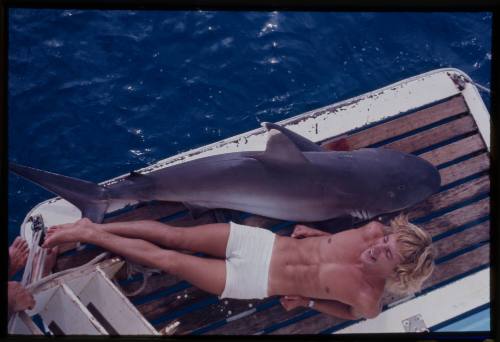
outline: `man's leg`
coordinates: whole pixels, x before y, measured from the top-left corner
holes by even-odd
[[[195,252],[200,252],[220,258],[225,258],[226,248],[229,235],[229,224],[225,223],[221,223],[209,224],[191,227],[175,227],[151,220],[109,223],[105,224],[95,224],[87,219],[83,219],[85,224],[94,225],[99,229],[107,232],[113,234],[131,238],[137,238],[149,241],[159,245],[178,250],[187,250]],[[64,228],[73,224],[65,224],[67,225],[54,226],[55,229]]]
[[[73,224],[62,229],[49,229],[46,239],[44,243],[43,247],[47,248],[54,247],[62,243],[75,242],[91,243],[110,251],[134,262],[145,266],[160,269],[168,273],[175,275],[201,289],[214,294],[219,295],[224,291],[226,275],[225,261],[216,259],[202,258],[160,248],[154,244],[140,239],[134,239],[122,237],[97,228],[93,225],[89,225],[86,219],[82,219]]]

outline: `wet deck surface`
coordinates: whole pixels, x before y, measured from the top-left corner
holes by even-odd
[[[438,254],[434,273],[424,284],[422,293],[445,285],[489,266],[489,193],[490,189],[489,170],[489,156],[475,123],[460,95],[411,113],[404,113],[394,118],[342,136],[325,141],[321,144],[330,150],[352,150],[364,147],[386,147],[418,155],[434,164],[439,170],[442,180],[441,190],[423,202],[407,210],[411,222],[419,225],[432,234]],[[144,291],[130,299],[143,315],[159,330],[176,321],[181,322],[174,334],[309,334],[332,333],[351,322],[322,314],[314,310],[300,308],[287,312],[281,306],[277,298],[269,298],[262,300],[222,300],[168,274],[159,274],[150,278]],[[297,222],[286,222],[233,211],[219,210],[210,212],[195,220],[191,218],[183,205],[176,203],[152,203],[107,218],[106,222],[149,219],[157,220],[176,226],[188,226],[216,222],[235,222],[269,229],[280,235],[289,235]],[[58,258],[57,270],[82,265],[100,252],[98,248],[88,248],[78,253],[65,253]],[[354,227],[363,223],[350,218],[344,218],[312,225],[326,231],[335,232]],[[122,288],[128,292],[135,290],[141,286],[142,277],[138,276],[126,280],[125,272],[120,272],[117,277]],[[383,299],[384,309],[402,298],[388,294]]]

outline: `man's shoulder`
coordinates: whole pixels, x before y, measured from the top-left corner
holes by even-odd
[[[373,240],[381,237],[384,236],[384,225],[381,223],[377,221],[371,221],[359,229],[359,232],[363,238],[363,239],[368,240]]]
[[[381,309],[381,292],[368,286],[361,286],[357,298],[357,308],[362,312],[364,318],[374,318],[380,313]]]

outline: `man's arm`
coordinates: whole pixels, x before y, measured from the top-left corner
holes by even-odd
[[[341,302],[333,300],[310,300],[310,299],[298,296],[285,296],[280,299],[280,301],[284,308],[288,311],[298,307],[312,308],[313,309],[329,315],[349,320],[353,320],[361,318],[361,315],[357,312],[350,306]]]
[[[283,296],[280,300],[284,308],[288,311],[298,307],[304,307],[313,309],[326,314],[340,318],[351,320],[355,320],[363,318],[375,318],[380,312],[380,307],[375,305],[371,305],[364,307],[356,308],[350,305],[334,300],[313,300],[298,296]]]
[[[358,312],[351,306],[338,301],[332,300],[314,300],[312,306],[307,305],[317,311],[333,316],[341,318],[350,320],[354,320],[362,318],[362,315]]]
[[[324,236],[331,235],[330,233],[326,232],[316,229],[308,227],[304,225],[296,225],[294,230],[291,235],[292,238],[303,238],[317,236]]]

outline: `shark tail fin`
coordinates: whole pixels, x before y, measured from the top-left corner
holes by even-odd
[[[18,175],[34,183],[63,198],[74,205],[82,211],[82,217],[87,217],[92,221],[98,223],[102,221],[110,203],[108,199],[108,190],[100,185],[91,182],[65,176],[13,163],[9,163],[9,170]]]

